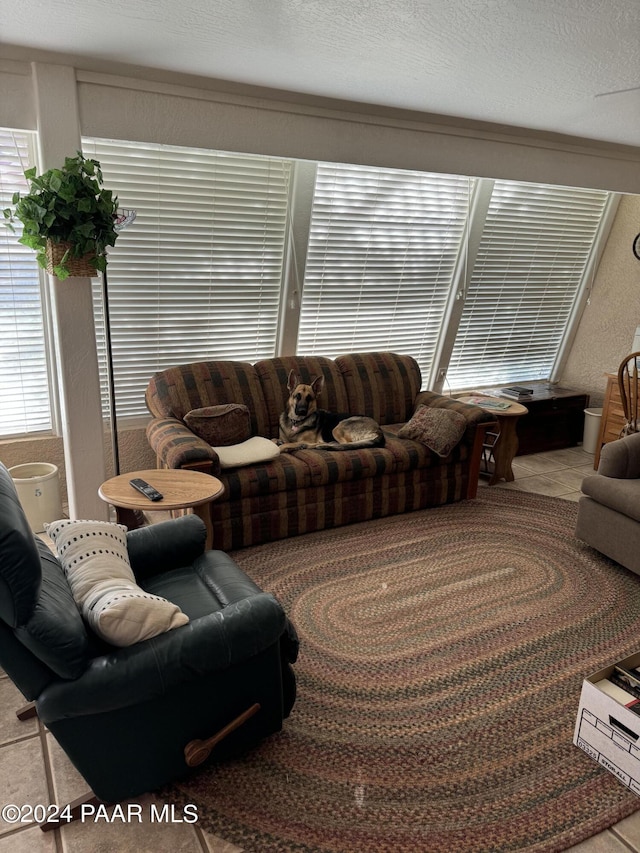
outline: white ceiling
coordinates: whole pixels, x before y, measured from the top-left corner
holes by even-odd
[[[640,146],[640,6],[637,0],[17,0],[0,0],[0,31],[2,43],[63,52],[318,95],[530,128]]]

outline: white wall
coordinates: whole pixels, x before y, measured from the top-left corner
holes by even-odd
[[[575,186],[584,186],[640,194],[640,148],[631,147],[419,113],[271,91],[148,69],[102,63],[94,60],[0,46],[0,125],[35,129],[37,118],[29,83],[39,62],[69,66],[76,72],[81,131],[88,135],[193,146],[315,160],[324,160]]]
[[[589,302],[583,313],[577,334],[563,372],[561,384],[590,393],[592,406],[601,405],[606,385],[605,373],[617,371],[618,365],[631,350],[636,327],[640,324],[640,263],[632,253],[633,238],[640,232],[640,195],[622,197],[612,229],[595,277]]]

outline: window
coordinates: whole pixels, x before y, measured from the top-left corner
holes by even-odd
[[[501,181],[496,180],[447,373],[447,382],[452,389],[549,378],[602,218],[608,196],[605,192]]]
[[[109,252],[108,287],[117,410],[119,416],[147,415],[143,395],[152,374],[158,370],[185,362],[223,358],[252,361],[275,355],[283,271],[291,163],[285,160],[168,146],[101,140],[83,140],[83,152],[101,162],[105,185],[118,196],[120,206],[138,213],[132,225],[121,232],[115,247]],[[97,329],[101,331],[100,284],[96,279]]]
[[[425,377],[429,375],[459,252],[468,212],[471,182],[465,177],[321,163],[318,167],[305,271],[298,346],[298,352],[335,356],[347,352],[386,349],[415,356]]]
[[[83,151],[101,162],[106,185],[118,195],[121,207],[135,209],[138,217],[120,236],[109,256],[108,287],[118,416],[147,416],[143,393],[153,372],[185,362],[221,358],[252,361],[276,355],[279,340],[297,341],[296,352],[336,356],[343,352],[387,349],[415,356],[421,367],[425,388],[434,385],[433,368],[447,369],[448,387],[455,389],[548,377],[552,369],[602,221],[608,195],[604,192],[320,162],[305,185],[309,193],[297,212],[291,205],[294,163],[281,159],[121,141],[84,140]],[[300,312],[282,310],[289,229],[306,236],[309,221]],[[103,330],[100,281],[94,280],[98,338]],[[470,257],[467,234],[479,235],[479,250]],[[108,410],[106,382],[103,378],[103,399]],[[104,348],[99,340],[99,356],[104,363]],[[297,321],[297,329],[278,325]]]
[[[18,243],[21,225],[16,223],[16,235],[4,226],[0,226],[0,437],[52,430],[49,382],[41,292],[41,281],[34,251]],[[28,185],[23,173],[33,162],[33,139],[30,133],[0,128],[0,210],[10,206],[14,192],[28,192]]]
[[[357,350],[389,349],[414,355],[420,364],[425,385],[433,385],[432,369],[439,341],[448,339],[454,344],[447,371],[448,386],[454,389],[550,376],[602,220],[608,196],[605,192],[503,181],[488,182],[491,192],[487,215],[471,223],[472,182],[462,177],[320,163],[314,197],[304,284],[298,351],[331,355]],[[464,288],[462,280],[467,262],[466,225],[481,232],[480,247]],[[462,313],[445,310],[455,291],[465,298]]]

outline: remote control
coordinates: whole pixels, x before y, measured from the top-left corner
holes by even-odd
[[[130,480],[130,485],[150,500],[154,502],[162,499],[163,495],[143,479],[136,478]]]

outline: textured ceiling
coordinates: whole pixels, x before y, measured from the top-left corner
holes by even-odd
[[[640,8],[637,0],[178,0],[0,0],[0,32],[3,43],[75,54],[300,92],[550,131],[640,146],[640,87],[640,71]]]

